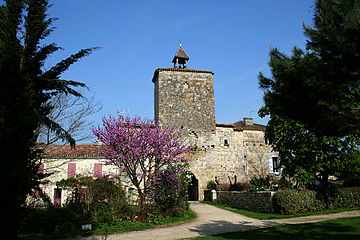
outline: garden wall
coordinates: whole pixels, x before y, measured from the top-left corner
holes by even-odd
[[[273,203],[272,199],[275,192],[249,192],[227,191],[217,191],[217,198],[215,201],[219,202],[217,203],[227,204],[233,207],[242,209],[246,209],[254,211],[263,212],[274,212]]]

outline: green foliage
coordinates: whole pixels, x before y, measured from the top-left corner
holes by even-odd
[[[149,198],[153,201],[153,207],[149,208],[148,215],[150,219],[154,216],[161,216],[165,217],[178,216],[188,209],[189,204],[187,200],[188,182],[187,175],[190,175],[185,171],[177,171],[176,168],[168,168],[168,169],[161,171],[153,185],[152,193]]]
[[[317,211],[325,209],[326,205],[324,199],[316,191],[306,190],[300,190],[302,191],[294,190],[283,190],[276,192],[273,198],[273,203],[276,211],[282,214],[290,214],[301,213],[311,211]]]
[[[314,23],[311,28],[304,26],[305,34],[308,39],[305,52],[295,47],[291,56],[287,56],[275,48],[270,50],[270,63],[272,78],[267,78],[262,74],[258,75],[260,87],[265,90],[264,100],[267,107],[272,114],[299,122],[312,132],[318,135],[336,136],[341,137],[356,133],[360,130],[360,112],[358,111],[360,104],[359,74],[360,70],[358,63],[360,59],[360,23],[359,19],[360,13],[360,2],[356,0],[319,0],[315,2]]]
[[[3,238],[10,239],[16,238],[16,229],[23,214],[23,208],[26,196],[37,187],[44,175],[36,173],[40,164],[40,152],[36,147],[37,131],[41,124],[46,125],[49,129],[74,146],[74,139],[58,124],[52,121],[47,117],[52,107],[47,104],[48,100],[59,93],[81,96],[74,88],[86,86],[83,83],[61,79],[61,74],[65,72],[70,66],[81,58],[90,54],[95,48],[84,49],[62,61],[49,69],[44,68],[47,57],[61,48],[54,43],[48,44],[42,41],[52,32],[51,24],[55,21],[47,16],[47,11],[49,7],[47,0],[9,0],[1,2],[0,11],[0,77],[1,81],[0,94],[0,148],[3,169],[11,169],[11,171],[3,171],[3,180],[0,184],[1,191],[5,193],[0,200],[1,209],[0,213],[1,217],[0,230],[3,234]]]
[[[279,219],[290,218],[301,217],[305,216],[322,215],[336,213],[349,211],[358,210],[360,209],[359,207],[355,208],[343,208],[327,209],[319,211],[309,212],[300,213],[288,215],[286,215],[278,213],[267,213],[257,212],[245,209],[240,209],[232,207],[226,204],[223,204],[210,201],[203,201],[202,203],[215,206],[220,208],[226,210],[252,218],[263,220]]]
[[[272,184],[274,189],[275,185],[277,188],[278,189],[284,190],[287,189],[292,189],[293,187],[293,185],[291,181],[289,180],[283,175],[280,179],[275,179]]]
[[[360,207],[360,187],[353,187],[351,188],[341,188],[337,189],[334,200],[334,206],[338,208],[342,208],[346,207],[347,208]]]
[[[273,150],[279,153],[280,164],[283,168],[282,174],[287,176],[294,177],[301,181],[300,183],[304,185],[312,184],[312,180],[316,179],[321,182],[321,190],[327,200],[328,205],[331,206],[328,181],[329,176],[335,176],[341,179],[345,179],[347,183],[351,179],[360,177],[360,153],[359,149],[360,141],[360,137],[351,135],[342,138],[336,137],[319,136],[305,128],[305,126],[297,121],[291,120],[269,113],[269,109],[264,107],[259,111],[262,116],[270,114],[271,118],[266,129],[266,137],[273,148]]]
[[[360,69],[358,64],[353,64],[360,61],[359,51],[360,47],[360,2],[349,0],[340,1],[334,0],[318,0],[315,4],[314,23],[313,28],[305,27],[305,34],[308,38],[306,52],[295,47],[291,56],[287,56],[276,49],[270,49],[270,63],[272,78],[268,78],[260,73],[259,78],[260,88],[264,89],[264,98],[265,106],[258,113],[262,116],[269,115],[270,119],[266,132],[266,136],[275,151],[279,152],[281,164],[284,168],[283,174],[301,179],[303,184],[309,184],[314,178],[321,182],[322,192],[329,207],[332,206],[328,181],[330,174],[344,180],[347,185],[352,178],[359,184],[360,168],[359,134],[360,126],[360,84]]]
[[[33,209],[29,209],[24,220],[22,224],[21,232],[26,233],[63,233],[63,232],[68,234],[68,236],[74,235],[81,231],[81,225],[90,221],[90,214],[83,211],[82,206],[78,203],[71,203],[61,208],[52,207]]]
[[[269,175],[265,177],[259,177],[259,178],[255,176],[256,177],[251,178],[250,183],[250,191],[269,191],[271,188],[271,183],[272,179]]]
[[[216,183],[214,180],[209,180],[211,181],[208,181],[206,188],[206,189],[211,190],[216,190],[216,186],[217,188]]]

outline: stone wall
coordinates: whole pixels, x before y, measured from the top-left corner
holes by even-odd
[[[241,209],[246,209],[254,211],[263,212],[274,212],[272,201],[273,196],[275,192],[246,192],[226,191],[217,191],[217,202],[230,205],[230,206]]]
[[[209,71],[204,71],[187,69],[167,68],[156,69],[153,80],[154,84],[154,103],[155,121],[160,120],[174,124],[178,127],[184,129],[186,135],[192,134],[195,138],[210,134],[215,132],[215,116],[214,93],[214,85],[212,77],[213,73]]]
[[[196,149],[190,154],[190,169],[199,181],[199,195],[201,200],[208,181],[217,179],[220,184],[230,184],[229,177],[234,185],[236,175],[237,178],[237,182],[240,183],[248,182],[252,176],[265,176],[269,174],[269,159],[273,156],[277,156],[277,153],[272,152],[271,146],[265,144],[264,132],[251,130],[236,131],[230,127],[216,127],[216,134],[214,134],[210,145],[198,145]]]

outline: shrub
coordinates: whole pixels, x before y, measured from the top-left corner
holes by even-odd
[[[252,178],[251,177],[250,184],[250,191],[269,191],[271,187],[271,182],[272,180],[270,176],[269,175],[266,177],[261,177],[257,178],[256,176]]]
[[[282,190],[287,189],[292,189],[293,185],[292,182],[285,178],[285,176],[283,176],[279,179],[276,179],[273,183],[273,185],[272,183],[274,190],[276,186],[277,188]]]
[[[336,191],[334,199],[334,207],[341,208],[347,208],[360,207],[360,187],[351,187],[349,188],[340,188]]]
[[[217,189],[217,185],[215,181],[213,180],[209,180],[211,181],[208,181],[206,188],[206,189],[211,190],[216,190]]]
[[[282,190],[277,192],[276,192],[273,198],[274,207],[276,212],[283,214],[292,214],[305,212],[310,211],[317,211],[325,209],[326,207],[325,201],[323,199],[317,192],[309,190],[304,190],[300,191],[296,190]]]
[[[160,215],[164,217],[178,216],[187,210],[188,206],[187,197],[188,181],[187,177],[187,173],[178,168],[174,167],[175,168],[169,168],[160,172],[158,175],[153,178],[152,188],[150,193],[148,194],[150,202],[152,202],[152,207],[148,209],[147,214],[149,215],[150,210],[154,210],[156,215]],[[150,218],[153,216],[149,216]]]

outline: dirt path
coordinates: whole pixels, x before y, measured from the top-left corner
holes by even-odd
[[[191,209],[197,213],[198,217],[197,219],[191,222],[170,227],[152,229],[109,235],[107,239],[112,240],[171,240],[218,234],[228,232],[240,231],[265,227],[275,226],[283,224],[295,224],[313,222],[346,217],[360,216],[360,211],[355,211],[330,214],[286,219],[272,220],[259,220],[251,218],[209,205],[197,203],[191,203]],[[77,238],[79,239],[94,240],[101,239],[101,236],[92,236],[94,237],[82,238]]]

